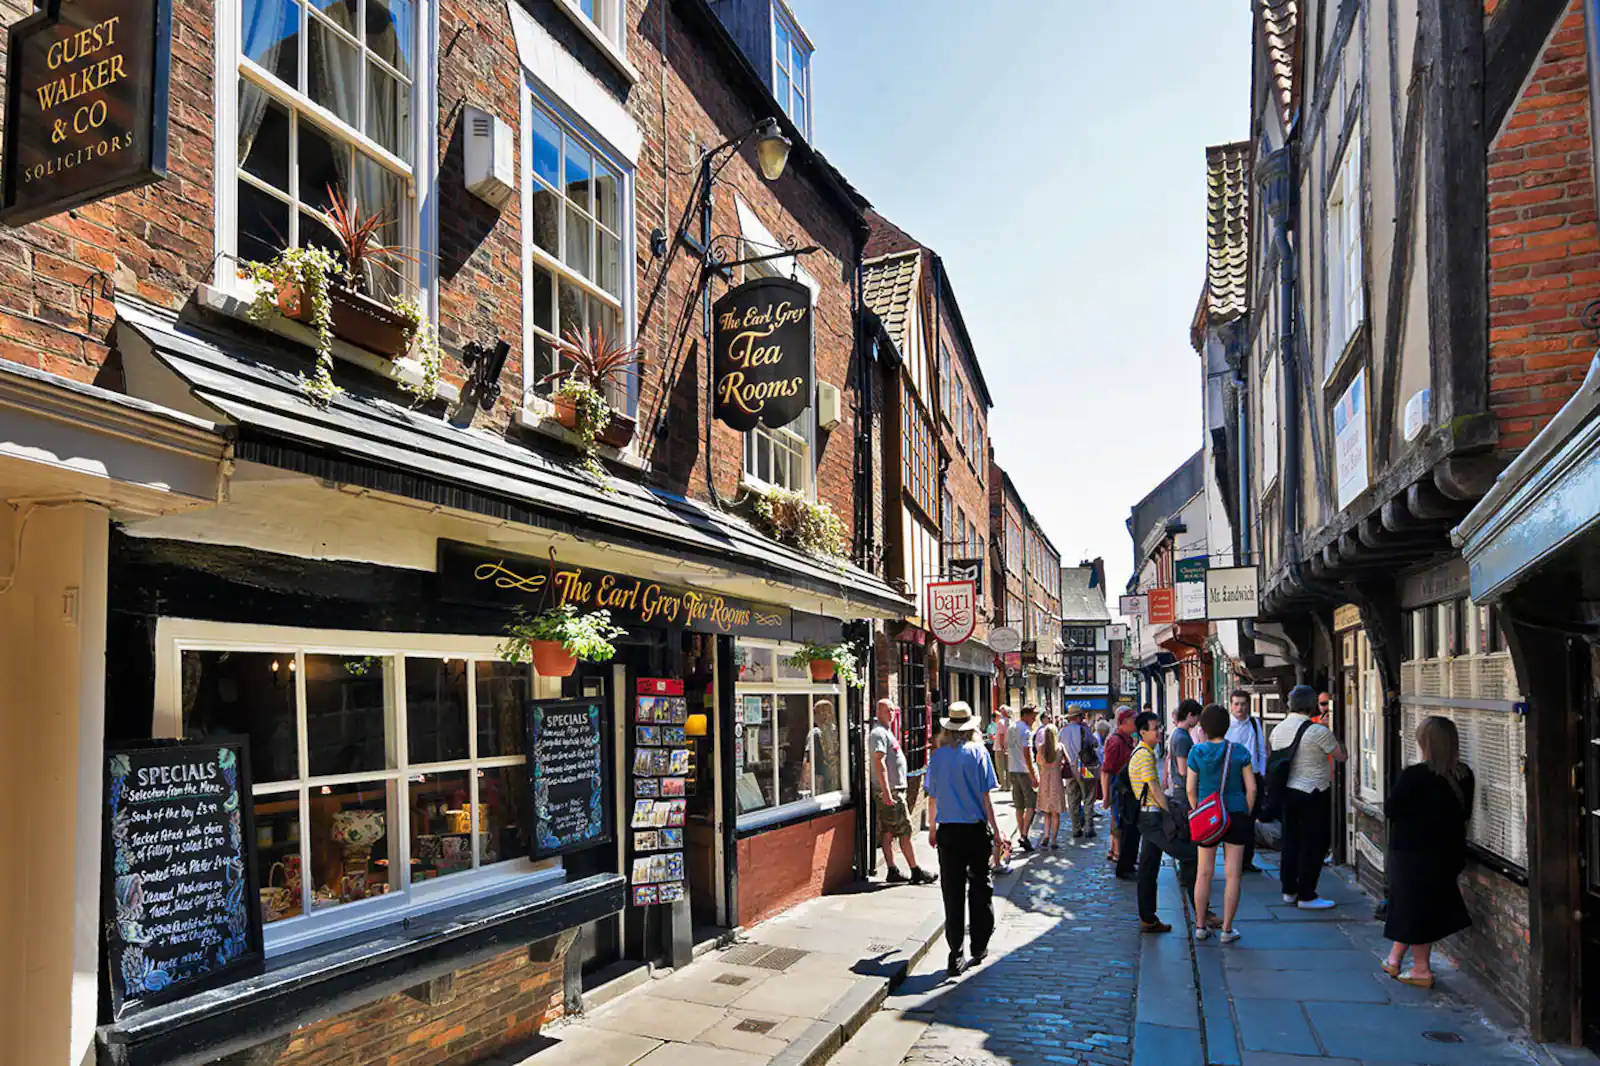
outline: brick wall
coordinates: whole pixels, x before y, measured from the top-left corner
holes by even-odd
[[[452,975],[453,987],[432,1005],[409,993],[393,994],[359,1008],[307,1026],[255,1048],[221,1059],[221,1066],[337,1066],[354,1063],[371,1064],[404,1063],[408,1066],[466,1066],[533,1037],[542,1027],[560,1016],[563,1010],[563,961],[531,962],[527,947],[519,947]]]
[[[798,903],[839,888],[851,880],[854,866],[854,810],[844,810],[738,840],[738,923],[747,928]]]
[[[1525,1023],[1528,1016],[1528,980],[1530,961],[1528,889],[1469,859],[1465,871],[1459,882],[1473,925],[1468,929],[1443,941],[1443,950],[1465,970],[1498,992],[1504,1002]]]
[[[1499,424],[1499,448],[1506,452],[1519,451],[1575,391],[1595,350],[1593,331],[1580,322],[1583,306],[1600,295],[1600,244],[1597,240],[1583,13],[1575,1],[1556,25],[1523,90],[1491,144],[1488,159],[1490,406]]]

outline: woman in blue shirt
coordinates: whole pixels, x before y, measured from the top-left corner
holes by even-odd
[[[1200,726],[1207,740],[1192,747],[1187,757],[1186,791],[1191,812],[1207,797],[1220,791],[1230,824],[1220,842],[1225,845],[1225,891],[1222,929],[1218,938],[1226,944],[1238,940],[1240,935],[1232,926],[1238,906],[1246,846],[1254,837],[1254,820],[1251,815],[1257,788],[1249,752],[1243,745],[1225,740],[1230,714],[1220,705],[1210,704],[1200,714]],[[1198,846],[1198,868],[1195,886],[1195,914],[1207,914],[1217,848]],[[1203,940],[1210,934],[1203,922],[1195,930],[1195,940]]]
[[[967,966],[963,951],[967,908],[970,904],[972,966],[983,961],[994,926],[990,864],[1000,835],[989,794],[998,786],[992,762],[978,737],[978,721],[966,701],[954,701],[942,721],[942,744],[929,756],[924,785],[929,796],[929,842],[938,852],[949,956],[948,975],[957,977]]]

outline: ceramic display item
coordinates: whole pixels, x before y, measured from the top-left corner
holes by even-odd
[[[273,864],[269,872],[268,885],[259,890],[261,915],[263,923],[270,923],[284,918],[292,908],[293,900],[287,884],[288,872],[284,864],[280,862]],[[286,884],[281,885],[273,884],[281,871]]]
[[[376,810],[350,809],[335,812],[332,818],[332,840],[347,847],[369,847],[385,837],[385,812]]]

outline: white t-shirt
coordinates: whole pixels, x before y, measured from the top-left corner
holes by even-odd
[[[1027,723],[1019,719],[1010,725],[1007,735],[1007,754],[1008,772],[1028,774],[1027,753],[1032,744],[1033,732]]]
[[[880,723],[875,723],[869,733],[869,747],[874,756],[881,753],[884,757],[885,768],[890,788],[896,790],[906,789],[908,784],[907,763],[903,750],[891,732]],[[878,786],[874,758],[874,788]]]
[[[1308,793],[1322,791],[1331,787],[1331,768],[1329,757],[1337,750],[1338,744],[1331,731],[1324,725],[1313,723],[1306,730],[1291,767],[1287,782],[1288,788]],[[1270,739],[1272,750],[1285,750],[1293,744],[1301,725],[1308,721],[1308,717],[1302,713],[1295,712],[1290,714],[1272,730]]]

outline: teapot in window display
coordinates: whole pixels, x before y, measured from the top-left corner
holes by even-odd
[[[342,846],[343,854],[342,875],[339,882],[338,895],[341,901],[365,898],[368,894],[368,870],[372,846],[386,835],[384,811],[357,808],[338,811],[332,815],[331,838]]]

